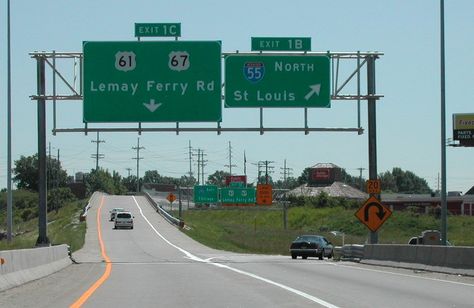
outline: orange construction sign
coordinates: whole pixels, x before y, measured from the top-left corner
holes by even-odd
[[[256,201],[257,205],[272,205],[272,185],[268,184],[257,184],[256,199]]]
[[[375,196],[371,196],[359,209],[354,215],[373,232],[376,232],[385,221],[391,216],[392,212],[389,208],[380,203],[380,202]]]
[[[176,200],[176,196],[172,193],[169,193],[166,198],[170,203],[172,203]]]

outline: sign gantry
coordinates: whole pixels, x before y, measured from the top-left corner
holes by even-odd
[[[159,98],[147,97],[142,97],[132,104],[140,106],[141,112],[145,115],[143,120],[138,118],[139,116],[135,114],[130,122],[138,124],[133,127],[111,127],[110,124],[106,127],[91,127],[88,122],[84,123],[84,127],[68,128],[58,128],[56,125],[56,114],[53,110],[53,134],[65,132],[80,132],[84,133],[95,132],[138,132],[139,134],[143,132],[175,132],[178,134],[181,132],[215,132],[219,134],[223,132],[258,132],[262,134],[265,132],[303,132],[307,134],[310,132],[355,132],[362,135],[363,130],[360,120],[360,109],[358,108],[357,124],[352,127],[309,127],[307,123],[307,107],[297,107],[304,108],[303,126],[299,127],[264,127],[263,122],[263,111],[266,107],[253,107],[260,109],[260,125],[257,127],[224,127],[221,125],[225,119],[219,120],[211,120],[209,115],[201,115],[209,118],[202,120],[197,118],[189,119],[195,115],[187,109],[178,115],[178,108],[171,105],[165,108],[166,104],[161,102]],[[331,52],[298,52],[284,53],[280,52],[276,54],[268,53],[221,53],[221,59],[237,57],[256,56],[267,57],[272,60],[273,70],[277,69],[280,70],[280,63],[282,72],[277,72],[283,74],[283,70],[290,70],[288,65],[278,62],[276,57],[282,57],[286,59],[292,59],[284,57],[290,57],[305,59],[308,57],[315,58],[320,57],[329,59],[331,72],[329,89],[330,95],[330,100],[355,100],[359,102],[362,100],[379,99],[381,95],[371,93],[365,95],[361,89],[362,81],[362,69],[369,58],[376,59],[384,54],[379,52]],[[42,99],[46,101],[67,100],[80,101],[86,99],[95,97],[85,93],[85,91],[92,92],[96,90],[94,94],[104,95],[106,93],[105,89],[113,90],[122,87],[124,82],[119,80],[118,84],[114,81],[107,82],[107,84],[101,85],[104,81],[96,80],[92,88],[91,82],[95,77],[90,77],[84,76],[85,66],[84,53],[77,52],[73,53],[53,52],[34,52],[29,54],[39,62],[44,62],[52,70],[53,80],[45,81],[51,75],[46,73],[46,69],[38,72],[43,81],[53,85],[53,92],[48,88],[49,93],[39,93],[30,97],[34,100]],[[189,57],[191,67],[187,70],[178,71],[174,71],[169,68],[169,63],[173,60],[169,53],[160,57],[164,63],[158,64],[165,69],[162,73],[169,77],[164,83],[155,78],[139,77],[143,84],[137,86],[138,80],[136,76],[130,81],[125,81],[130,91],[127,93],[133,93],[140,96],[139,91],[152,91],[164,93],[166,89],[166,83],[168,83],[168,92],[174,88],[175,92],[170,98],[174,95],[171,101],[186,101],[183,97],[178,97],[180,92],[184,96],[191,94],[187,92],[192,83],[198,92],[196,81],[200,80],[204,81],[200,89],[204,89],[201,94],[206,93],[208,98],[213,97],[212,107],[199,105],[201,109],[212,108],[221,104],[220,102],[216,104],[214,100],[218,91],[220,91],[216,85],[217,82],[223,82],[216,76],[213,77],[214,83],[214,90],[206,90],[212,88],[208,78],[192,77],[191,71],[195,68],[194,64],[199,65],[203,65],[192,61],[194,57]],[[286,99],[288,103],[292,103],[293,93],[299,97],[303,96],[303,102],[312,101],[317,102],[322,96],[326,100],[328,90],[325,85],[320,85],[318,94],[318,84],[320,83],[317,79],[316,82],[305,85],[299,91],[298,88],[287,90]],[[243,102],[246,88],[255,89],[257,85],[243,87],[239,90],[239,84],[233,85],[224,80],[224,93],[231,92],[235,100],[241,96]],[[133,67],[132,60],[133,56],[131,53],[128,58],[123,54],[117,58],[116,52],[110,55],[112,63],[107,70],[112,71],[117,70],[115,66],[117,61],[120,67],[121,63],[124,67]],[[154,121],[151,116],[155,111],[161,115],[155,117],[157,122],[176,122],[175,127],[150,127],[142,128],[141,122]],[[239,74],[236,78],[240,79],[240,83],[244,77],[245,70],[249,79],[257,78],[259,70],[243,63]],[[215,122],[215,125],[208,127],[180,127],[179,122],[184,122],[188,120],[194,122],[206,121]],[[66,86],[61,89],[68,93],[56,93],[56,84],[61,82]],[[279,93],[279,86],[262,79],[259,83],[264,86],[270,84],[270,87],[277,88]],[[87,122],[89,115],[93,121],[96,111],[85,108],[89,112],[84,116]],[[62,71],[65,67],[74,67],[73,74]],[[110,115],[112,120],[99,120],[105,123],[116,122],[115,116]],[[58,64],[59,61],[73,61],[74,65],[62,64]],[[186,83],[189,85],[184,94],[181,85]],[[156,43],[148,41],[146,42],[126,42],[137,44]],[[178,42],[158,42],[163,43],[168,46],[174,46],[170,43],[180,43]],[[154,85],[143,83],[149,80],[156,81]],[[301,63],[307,63],[300,67],[310,68],[310,63],[306,62]],[[123,72],[123,74],[133,76],[133,71]],[[212,60],[212,67],[223,64],[216,64],[216,60]],[[171,108],[170,114],[162,111],[167,108]],[[312,74],[306,73],[300,76],[309,75],[301,78],[305,79]],[[81,80],[89,80],[89,84],[83,84]],[[350,72],[347,77],[343,77],[343,72]],[[348,89],[348,84],[357,83]],[[72,76],[73,81],[68,80],[67,76]],[[229,91],[226,87],[236,89],[233,91]],[[284,72],[290,74],[298,74],[295,72]],[[112,109],[111,114],[119,112]],[[267,69],[267,78],[271,75]],[[257,76],[251,76],[253,70]],[[210,112],[215,116],[216,110]],[[267,94],[276,97],[281,95]],[[324,105],[320,100],[317,104]],[[272,102],[279,108],[278,103]],[[181,51],[173,47],[174,51]],[[180,76],[174,79],[173,75]],[[117,90],[115,94],[122,93]],[[145,58],[153,58],[150,55]],[[128,50],[134,52],[133,48]],[[294,65],[292,71],[296,70]],[[284,97],[285,89],[282,92]],[[182,67],[186,67],[185,62]],[[260,95],[264,93],[260,90]],[[184,117],[183,121],[182,119],[177,117]],[[128,51],[125,49],[119,51]],[[179,57],[174,59],[178,61]],[[232,62],[237,60],[228,60]]]

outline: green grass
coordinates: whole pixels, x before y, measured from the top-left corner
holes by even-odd
[[[48,237],[52,245],[67,244],[71,246],[71,250],[75,251],[81,248],[84,243],[86,228],[86,223],[79,220],[85,200],[68,203],[57,212],[53,211],[48,213]],[[21,221],[16,221],[14,225],[14,233],[16,234],[10,244],[5,239],[0,242],[0,250],[18,249],[31,248],[35,247],[36,241],[38,237],[38,219],[36,218],[25,222]]]
[[[198,241],[210,247],[231,251],[242,252],[280,254],[287,255],[289,244],[297,235],[310,233],[323,235],[336,245],[342,245],[342,237],[333,235],[329,232],[333,230],[345,232],[345,244],[365,244],[368,234],[368,230],[354,215],[356,210],[339,207],[316,209],[312,207],[295,207],[288,210],[287,230],[283,226],[283,215],[282,210],[250,208],[195,210],[185,211],[182,217],[191,230],[183,230],[186,234]],[[418,235],[424,230],[431,229],[440,229],[440,221],[433,216],[416,214],[410,211],[400,212],[396,210],[379,230],[379,243],[391,243],[406,244],[410,237]],[[468,236],[474,232],[474,217],[460,216],[448,216],[448,238],[455,246],[474,246],[474,237]]]

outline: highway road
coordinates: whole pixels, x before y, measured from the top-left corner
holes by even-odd
[[[292,260],[289,256],[240,254],[210,249],[190,239],[156,213],[144,197],[122,196],[101,196],[92,201],[92,206],[87,218],[88,227],[85,247],[73,255],[79,264],[74,264],[61,271],[42,279],[0,293],[0,307],[232,307],[431,307],[474,307],[474,278],[371,266],[348,262],[321,261],[315,258]],[[132,211],[135,217],[135,228],[131,230],[113,230],[113,223],[109,221],[109,210],[114,207],[123,207]]]

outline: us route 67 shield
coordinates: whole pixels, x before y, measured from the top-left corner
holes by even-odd
[[[243,68],[243,72],[245,79],[252,83],[256,83],[262,80],[264,76],[265,72],[265,67],[263,62],[246,62]]]

